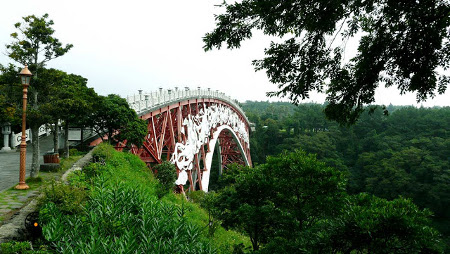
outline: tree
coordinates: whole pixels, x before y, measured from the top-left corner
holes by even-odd
[[[345,211],[335,220],[323,225],[329,228],[328,233],[319,245],[328,245],[330,250],[339,251],[342,253],[352,253],[356,251],[358,253],[443,253],[442,243],[439,237],[439,232],[429,226],[432,213],[428,210],[421,210],[410,200],[400,198],[390,201],[366,194],[360,194],[351,197],[349,203],[344,207]]]
[[[68,52],[73,47],[72,43],[65,46],[56,38],[52,36],[55,31],[51,26],[55,23],[51,20],[47,20],[49,15],[45,13],[41,18],[34,15],[23,17],[24,23],[17,22],[14,27],[19,31],[11,34],[11,37],[15,40],[10,44],[6,45],[8,56],[15,61],[23,65],[28,64],[30,65],[30,69],[33,68],[35,77],[37,75],[37,71],[45,66],[46,62],[61,56]]]
[[[156,173],[156,177],[158,180],[160,184],[158,186],[157,190],[157,194],[160,198],[161,197],[168,193],[172,190],[173,191],[175,186],[175,182],[177,177],[177,172],[174,164],[173,164],[168,161],[164,161],[163,163],[157,165],[152,169],[154,169]]]
[[[11,123],[12,125],[20,123],[20,117],[18,117],[17,110],[19,107],[20,102],[22,98],[22,87],[20,83],[20,79],[16,76],[19,72],[17,67],[11,64],[7,66],[0,65],[0,124],[7,122]]]
[[[140,147],[143,143],[148,132],[147,128],[147,124],[146,121],[141,119],[137,117],[135,117],[122,128],[118,136],[118,140],[122,140],[122,141],[126,140],[128,142],[126,143],[129,147],[132,144],[137,145],[135,146]]]
[[[234,170],[231,173],[236,176],[234,184],[226,187],[219,192],[217,197],[214,201],[215,210],[213,210],[218,218],[222,220],[222,224],[226,229],[231,228],[245,232],[250,238],[254,251],[259,250],[260,246],[268,241],[273,234],[273,228],[275,220],[278,214],[270,198],[273,194],[272,187],[273,182],[264,173],[262,168],[258,166],[252,169],[247,167],[241,168],[240,173],[236,175]]]
[[[431,211],[421,210],[409,200],[402,198],[389,201],[366,194],[351,196],[345,192],[345,179],[343,173],[320,162],[312,155],[298,150],[291,153],[284,153],[277,156],[269,156],[266,163],[253,168],[241,167],[239,171],[233,170],[229,176],[235,178],[226,180],[232,184],[219,191],[214,199],[214,215],[221,220],[224,227],[243,231],[250,236],[254,250],[258,250],[262,253],[405,253],[442,253],[442,244],[438,232],[430,226]]]
[[[41,106],[48,116],[50,115],[55,125],[55,137],[57,137],[57,125],[59,120],[64,120],[65,140],[64,154],[67,158],[69,155],[69,148],[68,137],[69,125],[74,124],[84,126],[93,113],[94,109],[94,105],[98,97],[93,88],[87,88],[87,80],[81,76],[73,74],[68,74],[64,72],[52,69],[56,83],[51,86],[51,95],[48,102]],[[58,151],[57,142],[55,142],[55,152]]]
[[[55,31],[51,26],[55,23],[51,20],[48,20],[48,14],[44,14],[41,18],[34,15],[23,17],[24,23],[16,22],[15,27],[18,31],[11,34],[13,42],[6,46],[8,56],[13,60],[23,65],[29,64],[29,68],[34,75],[29,91],[32,99],[29,102],[31,108],[29,117],[34,116],[35,121],[28,121],[34,124],[30,125],[33,138],[32,142],[33,148],[33,152],[31,172],[38,172],[39,168],[39,145],[38,130],[40,121],[45,119],[39,110],[39,101],[45,101],[41,94],[47,92],[47,84],[44,78],[40,80],[38,75],[47,62],[55,58],[62,56],[68,52],[74,46],[71,44],[63,45],[57,38],[53,37]],[[41,97],[38,101],[38,96]]]
[[[272,42],[265,51],[266,57],[262,60],[253,61],[256,71],[265,69],[270,81],[278,85],[279,91],[267,93],[271,96],[287,96],[294,103],[309,97],[310,91],[326,92],[328,104],[325,110],[327,117],[343,124],[354,123],[363,111],[365,105],[374,102],[375,89],[380,85],[397,86],[401,94],[408,92],[417,92],[417,101],[423,101],[435,95],[444,93],[450,81],[450,76],[439,71],[440,68],[447,71],[450,66],[450,5],[449,1],[424,0],[416,1],[405,0],[395,1],[383,1],[379,0],[367,1],[314,1],[293,0],[284,1],[258,0],[245,0],[231,4],[224,3],[220,6],[225,8],[225,13],[216,16],[216,28],[204,37],[205,51],[215,48],[220,49],[224,41],[229,49],[240,48],[242,40],[251,39],[253,29],[263,30],[264,34],[287,39],[282,43]],[[346,62],[344,56],[348,39],[361,35],[358,48],[358,55]]]
[[[107,96],[99,96],[95,106],[95,110],[92,116],[91,121],[92,126],[96,132],[103,140],[106,135],[109,143],[111,143],[114,136],[117,135],[117,140],[122,141],[125,139],[131,139],[126,143],[130,145],[133,143],[137,146],[142,145],[147,131],[147,126],[143,120],[139,119],[135,111],[130,108],[126,100],[117,95],[111,94]]]

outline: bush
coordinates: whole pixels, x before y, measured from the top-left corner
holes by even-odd
[[[105,143],[101,143],[94,149],[92,154],[93,156],[93,162],[103,162],[107,160],[112,157],[114,150],[111,146]]]
[[[191,191],[186,193],[187,197],[193,202],[196,203],[201,204],[203,200],[207,194],[203,191]]]
[[[1,243],[0,246],[0,253],[5,254],[26,254],[30,253],[37,254],[44,254],[51,253],[46,250],[46,246],[41,246],[38,250],[34,250],[31,243],[27,241],[22,242],[12,241],[11,242]]]
[[[158,190],[158,196],[161,197],[168,193],[168,192],[174,188],[176,179],[176,170],[175,166],[171,163],[167,161],[155,166],[154,169],[156,173],[156,177],[159,181],[160,182],[160,186]]]
[[[56,205],[63,213],[68,214],[74,214],[82,212],[82,206],[87,197],[87,193],[81,188],[74,186],[68,185],[58,182],[53,181],[50,185],[44,189],[44,195],[41,201],[43,203],[52,203]]]
[[[79,156],[84,154],[84,152],[79,151],[75,148],[73,148],[69,150],[69,155],[72,156]]]
[[[99,175],[100,173],[101,172],[105,170],[105,166],[104,163],[98,162],[94,162],[96,163],[91,163],[82,168],[84,169],[82,170],[85,175],[90,178],[90,177],[94,177]]]
[[[88,186],[90,182],[90,179],[86,178],[86,174],[83,171],[77,170],[69,174],[68,178],[67,179],[70,185],[77,187],[81,189],[87,189]]]
[[[13,242],[9,242],[0,244],[0,253],[6,254],[25,253],[33,248],[30,242],[21,242],[11,241]]]

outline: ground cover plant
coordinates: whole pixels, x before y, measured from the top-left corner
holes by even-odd
[[[159,199],[160,183],[153,177],[152,173],[140,159],[132,154],[117,152],[110,146],[104,144],[94,151],[93,156],[97,162],[90,164],[80,173],[76,173],[69,177],[70,188],[77,189],[83,189],[87,194],[85,201],[77,203],[80,209],[73,207],[69,211],[63,203],[48,199],[42,205],[40,212],[40,219],[43,226],[43,235],[51,248],[60,253],[123,253],[231,253],[234,246],[242,244],[249,245],[248,240],[243,236],[231,231],[225,231],[222,227],[213,237],[208,234],[208,217],[205,211],[201,210],[197,205],[186,201],[183,195],[176,195],[167,191],[166,195]]]

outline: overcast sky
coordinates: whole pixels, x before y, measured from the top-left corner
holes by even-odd
[[[224,49],[204,52],[202,38],[206,32],[210,32],[215,27],[214,15],[222,11],[216,6],[223,0],[165,0],[161,1],[128,0],[124,1],[84,0],[71,1],[55,0],[22,0],[20,1],[2,1],[0,8],[0,64],[12,62],[5,55],[5,45],[11,42],[10,34],[15,31],[14,26],[16,22],[22,21],[21,17],[33,14],[41,16],[47,12],[54,23],[55,35],[63,44],[72,43],[75,47],[65,55],[49,62],[48,66],[86,77],[89,81],[87,86],[94,87],[97,93],[104,95],[114,93],[123,97],[137,93],[137,90],[152,91],[161,87],[168,88],[189,86],[194,89],[198,86],[222,91],[240,101],[251,100],[267,100],[266,92],[276,90],[276,86],[268,82],[265,72],[255,72],[250,62],[254,59],[262,59],[264,47],[268,47],[271,39],[258,33],[252,40],[243,43],[241,49],[231,50]],[[414,93],[401,96],[396,89],[377,89],[376,100],[377,104],[416,105]],[[450,90],[447,93],[421,104],[425,106],[450,105]],[[326,95],[312,94],[310,101],[322,103]]]

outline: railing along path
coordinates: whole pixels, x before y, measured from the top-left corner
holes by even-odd
[[[238,110],[241,115],[245,117],[246,121],[249,122],[243,110],[239,105],[237,100],[233,99],[229,96],[225,95],[225,93],[208,89],[203,89],[191,90],[187,88],[183,90],[177,88],[176,86],[175,89],[165,89],[159,88],[159,91],[148,92],[144,92],[141,90],[139,90],[139,94],[131,95],[126,98],[128,103],[130,107],[136,111],[138,115],[142,115],[145,113],[153,111],[163,107],[180,101],[187,100],[192,100],[204,98],[209,98],[221,100],[229,104],[237,110]]]

